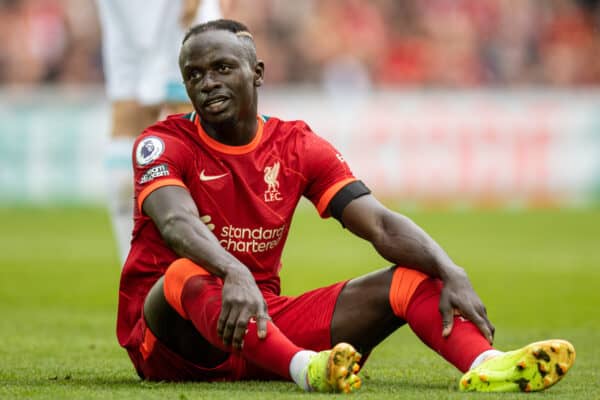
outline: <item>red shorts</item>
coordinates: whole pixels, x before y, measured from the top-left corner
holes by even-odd
[[[226,361],[214,368],[203,367],[186,360],[172,351],[158,340],[147,327],[142,316],[131,333],[136,337],[128,343],[140,343],[128,348],[129,355],[140,377],[149,380],[184,381],[217,381],[254,380],[271,380],[282,378],[247,361],[238,353],[232,353]],[[341,282],[330,286],[313,290],[296,297],[279,296],[267,292],[263,294],[274,324],[297,346],[316,351],[327,349],[332,347],[330,331],[332,317],[337,299],[346,282]]]

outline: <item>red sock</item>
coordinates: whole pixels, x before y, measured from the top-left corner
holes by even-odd
[[[390,302],[395,314],[406,321],[418,337],[427,345],[456,367],[463,372],[467,371],[477,356],[483,352],[492,348],[485,338],[474,324],[459,317],[455,317],[451,335],[445,338],[442,335],[442,318],[438,308],[442,286],[442,282],[436,279],[429,278],[420,272],[398,266],[395,271],[390,290]]]
[[[217,277],[210,275],[196,275],[186,280],[181,292],[181,306],[198,331],[214,346],[229,352],[233,351],[231,346],[225,346],[217,333],[217,326],[221,308],[222,282]],[[287,379],[291,379],[289,369],[290,362],[293,356],[302,349],[294,344],[279,330],[275,324],[268,322],[266,339],[259,339],[257,335],[257,328],[256,323],[252,321],[248,326],[241,355],[249,361],[258,366],[281,376]]]
[[[410,300],[406,316],[406,320],[411,328],[423,342],[438,353],[462,372],[467,372],[476,357],[484,351],[492,349],[492,347],[474,324],[460,317],[455,317],[452,332],[447,338],[442,337],[442,318],[438,309],[442,284],[440,280],[428,279],[420,284]]]

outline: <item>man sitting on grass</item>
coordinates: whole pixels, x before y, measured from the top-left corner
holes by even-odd
[[[576,360],[573,345],[560,339],[537,342],[507,354],[492,348],[494,329],[464,270],[455,264],[436,242],[410,220],[382,206],[363,183],[355,178],[342,155],[301,121],[285,121],[257,114],[257,88],[263,83],[264,65],[257,57],[252,36],[243,24],[228,20],[218,20],[193,27],[184,38],[179,61],[185,86],[195,111],[185,115],[175,115],[146,129],[136,141],[134,158],[136,210],[132,246],[121,277],[117,335],[140,375],[143,379],[183,381],[231,381],[249,379],[291,379],[304,390],[323,392],[353,392],[362,386],[357,372],[371,350],[402,325],[408,324],[418,337],[464,374],[458,386],[460,390],[489,391],[538,391],[558,382]],[[377,252],[394,266],[294,297],[280,296],[281,256],[295,207],[302,195],[311,200],[322,217],[334,216],[349,231],[371,243]]]

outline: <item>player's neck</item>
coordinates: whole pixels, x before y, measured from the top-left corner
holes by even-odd
[[[201,122],[203,128],[207,135],[219,142],[229,146],[242,146],[251,142],[255,137],[257,129],[257,120],[255,114],[253,117],[243,120],[232,120],[217,124],[206,124]]]

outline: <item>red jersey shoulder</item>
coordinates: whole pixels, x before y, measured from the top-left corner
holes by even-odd
[[[265,129],[269,132],[275,132],[275,130],[278,134],[289,135],[295,135],[305,133],[310,133],[314,134],[306,122],[301,120],[296,120],[288,121],[284,120],[274,117],[266,117],[265,115],[264,119],[266,120],[265,125]]]
[[[321,142],[325,140],[316,134],[305,121],[299,120],[286,121],[273,117],[266,117],[266,120],[264,129],[268,140],[284,142],[288,144],[293,144],[293,147],[298,151],[303,151],[308,146],[314,145],[315,141]]]
[[[151,135],[153,134],[158,135],[164,135],[182,138],[191,136],[196,133],[196,127],[193,122],[189,118],[189,114],[178,114],[169,116],[165,119],[157,122],[145,129],[140,136]]]
[[[312,154],[310,155],[318,154],[317,158],[328,157],[332,155],[342,162],[343,159],[341,155],[330,142],[321,136],[314,132],[306,122],[301,120],[286,121],[271,117],[265,122],[265,127],[271,140],[281,140],[293,144],[294,149],[304,155]]]
[[[322,216],[326,216],[328,203],[335,194],[344,185],[356,179],[341,153],[328,141],[312,131],[305,121],[285,121],[277,120],[272,122],[273,136],[279,139],[272,139],[285,141],[281,147],[288,163],[291,163],[304,178],[306,183],[302,193],[316,205],[319,212]],[[265,126],[269,128],[270,119]]]
[[[138,167],[143,167],[151,164],[162,156],[167,148],[167,142],[172,147],[173,145],[187,147],[185,144],[189,138],[194,134],[195,126],[184,114],[168,116],[165,120],[159,121],[148,127],[139,135],[134,144],[134,152],[133,157]]]

